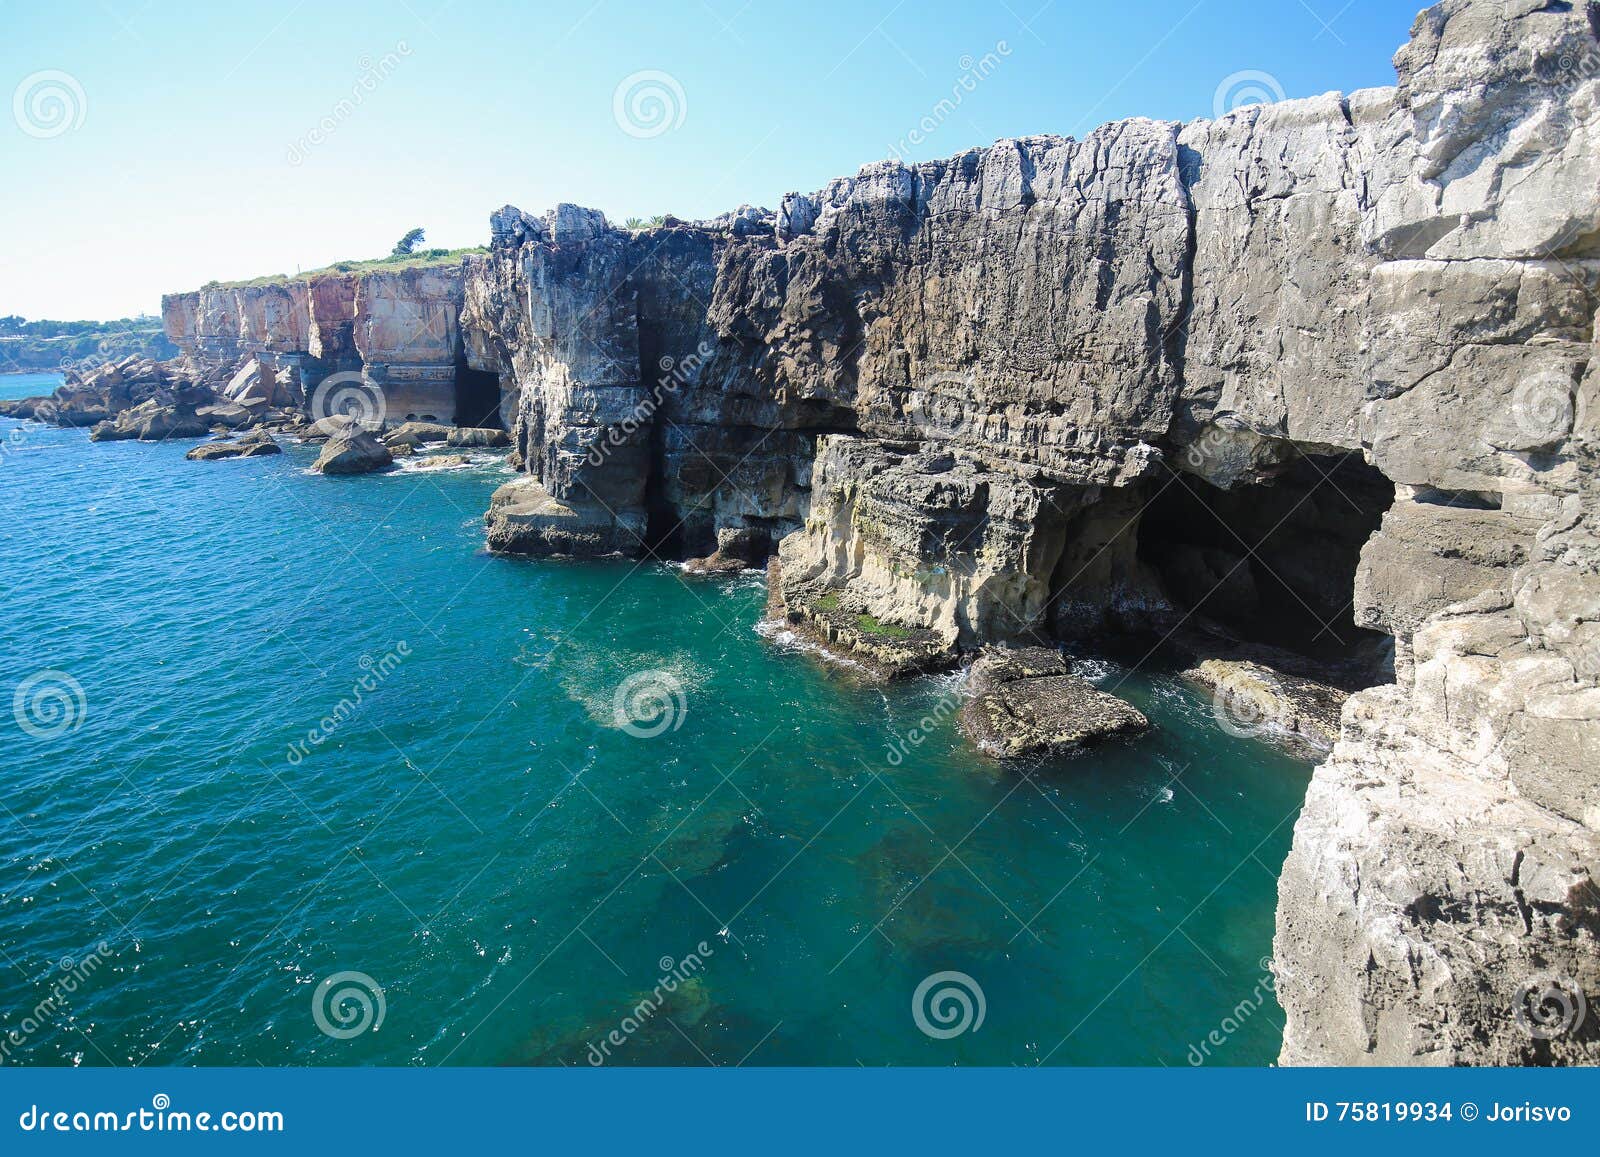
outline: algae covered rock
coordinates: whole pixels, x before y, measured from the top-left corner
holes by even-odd
[[[1150,726],[1146,717],[1133,706],[1071,674],[1063,656],[1044,647],[1015,650],[990,650],[977,660],[969,677],[976,694],[962,709],[960,720],[963,732],[986,755],[1002,759],[1065,755],[1098,740],[1141,732]]]

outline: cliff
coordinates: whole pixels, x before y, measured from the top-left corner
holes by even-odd
[[[311,402],[331,374],[353,374],[391,418],[459,418],[469,404],[510,429],[524,477],[497,492],[487,520],[491,547],[536,555],[777,553],[779,598],[791,618],[899,673],[936,666],[993,641],[1061,640],[1113,630],[1275,644],[1285,666],[1316,661],[1357,673],[1336,746],[1315,775],[1280,884],[1275,987],[1288,1016],[1285,1063],[1600,1062],[1600,1016],[1549,1029],[1553,993],[1600,993],[1600,539],[1596,539],[1597,291],[1600,286],[1600,13],[1542,0],[1446,0],[1419,16],[1390,88],[1283,102],[1188,125],[1133,119],[1073,139],[1029,137],[914,166],[880,162],[778,207],[627,232],[574,205],[537,217],[508,206],[492,216],[492,248],[448,270],[322,278],[295,285],[204,290],[164,300],[167,328],[194,377]]]
[[[325,272],[296,279],[217,286],[162,297],[164,331],[179,348],[178,364],[187,375],[234,400],[261,398],[275,405],[306,408],[316,418],[358,410],[374,422],[416,420],[454,422],[457,417],[457,364],[462,348],[459,323],[465,281],[462,262],[352,272]],[[498,397],[464,424],[481,425],[497,417]]]

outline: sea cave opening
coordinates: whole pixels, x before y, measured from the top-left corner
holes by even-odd
[[[499,375],[492,371],[472,370],[464,361],[457,364],[454,385],[456,425],[460,427],[489,428],[505,429],[500,411],[501,395]]]
[[[1305,454],[1292,459],[1266,480],[1225,490],[1193,474],[1175,470],[1158,484],[1138,520],[1138,560],[1155,573],[1176,610],[1190,616],[1191,625],[1217,630],[1247,643],[1280,649],[1344,672],[1363,685],[1381,681],[1392,658],[1391,641],[1382,633],[1358,627],[1354,617],[1355,577],[1361,550],[1394,500],[1394,485],[1358,454]]]

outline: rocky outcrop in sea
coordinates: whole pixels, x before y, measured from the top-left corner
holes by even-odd
[[[437,425],[504,432],[444,435],[457,446],[506,438],[521,475],[495,493],[486,526],[492,549],[530,555],[706,558],[713,569],[771,559],[776,608],[798,628],[892,676],[938,669],[993,644],[1058,646],[1117,634],[1246,640],[1339,669],[1334,698],[1201,647],[1195,670],[1216,686],[1286,687],[1287,730],[1332,750],[1316,771],[1280,883],[1275,990],[1287,1013],[1286,1064],[1600,1062],[1600,1015],[1551,1028],[1551,1014],[1600,996],[1600,537],[1596,478],[1600,237],[1600,16],[1592,6],[1525,0],[1446,0],[1422,13],[1396,59],[1396,86],[1257,106],[1187,125],[1136,118],[1073,138],[1027,137],[912,166],[882,161],[769,209],[626,231],[589,208],[494,212],[491,249],[451,265],[204,289],[163,300],[167,331],[182,353],[169,372],[231,404],[388,426],[407,449]],[[1076,744],[1084,709],[1113,733],[1139,724],[1059,672],[992,687],[978,728],[994,751]],[[45,418],[79,424],[126,419],[70,384]],[[363,434],[362,461],[382,463],[390,448]],[[1006,733],[1024,717],[1043,739]]]

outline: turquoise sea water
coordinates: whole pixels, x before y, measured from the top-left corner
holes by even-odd
[[[313,450],[220,464],[185,462],[187,444],[90,444],[85,433],[0,420],[0,568],[6,596],[0,650],[0,1028],[16,1033],[0,1064],[588,1064],[613,1030],[607,1064],[707,1064],[1264,1064],[1275,1058],[1283,1017],[1264,985],[1276,883],[1309,768],[1214,726],[1208,700],[1160,669],[1091,668],[1157,724],[1148,736],[1020,775],[974,756],[947,719],[955,678],[870,687],[757,630],[766,594],[759,575],[704,581],[660,565],[510,561],[484,553],[480,518],[504,466],[338,480],[306,475]],[[982,995],[983,1021],[954,1036],[928,1035],[912,1012],[918,984],[940,972],[961,972]],[[617,688],[642,671],[667,692],[660,735],[617,714]],[[377,1029],[344,979],[315,1016],[320,982],[353,971],[383,990]],[[55,378],[0,378],[5,397],[45,392]],[[636,1010],[670,976],[660,1009]]]

